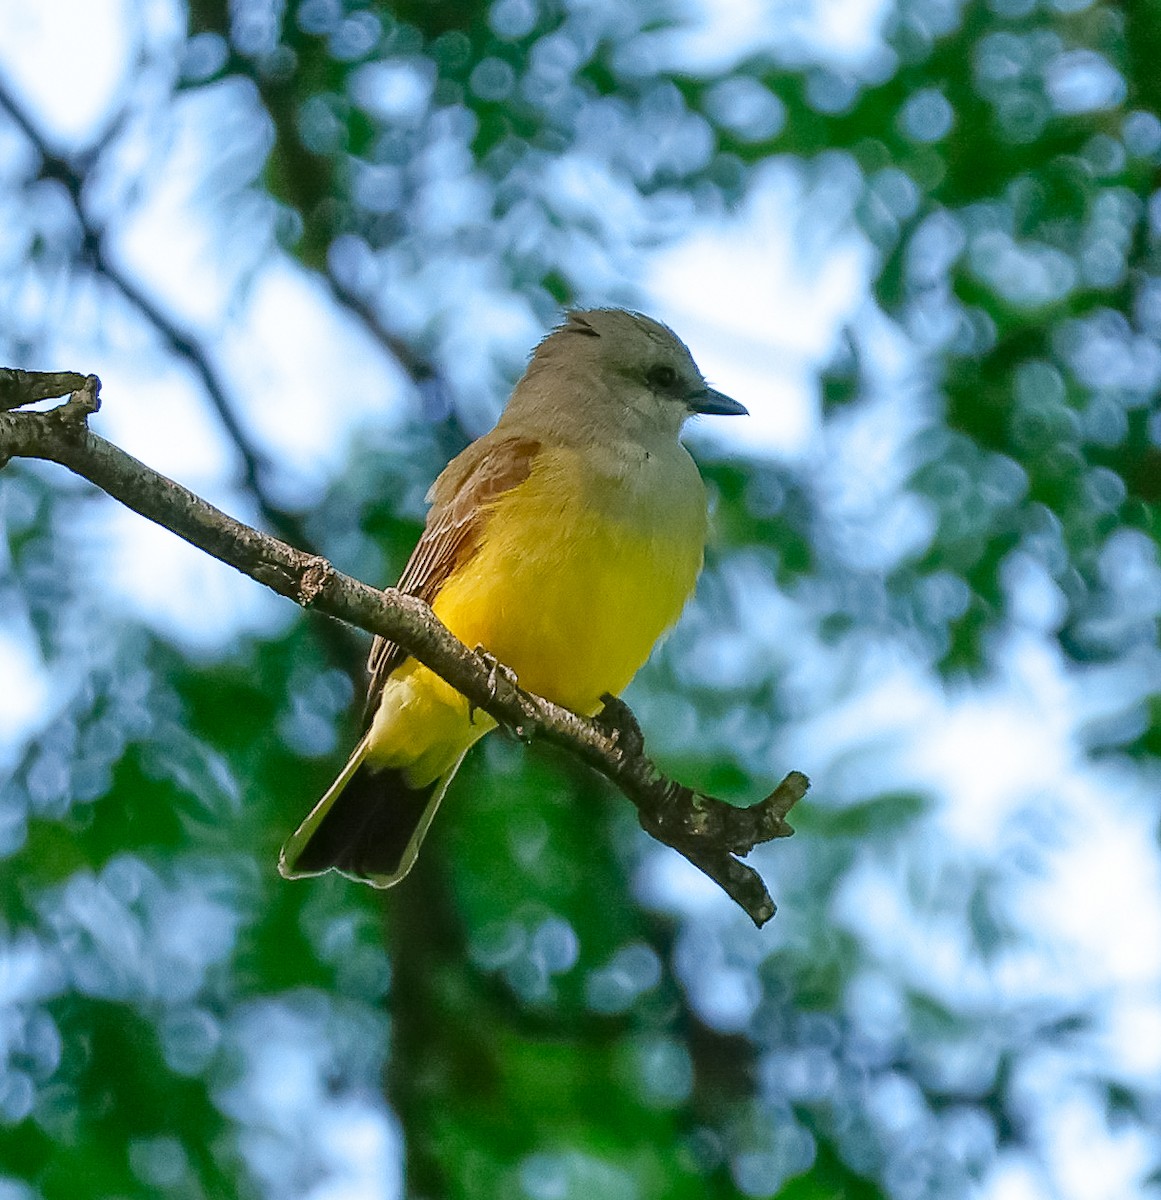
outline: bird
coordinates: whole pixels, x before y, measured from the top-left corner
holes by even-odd
[[[678,437],[685,421],[696,414],[745,415],[744,406],[708,385],[686,345],[662,322],[624,308],[571,311],[536,347],[496,426],[453,459],[430,487],[425,528],[396,586],[421,598],[464,644],[484,651],[528,690],[586,716],[597,713],[605,695],[619,696],[684,609],[702,567],[708,526],[706,492],[698,468]],[[397,644],[379,636],[370,650],[364,732],[341,773],[282,848],[278,870],[289,879],[333,871],[381,889],[405,878],[464,754],[497,723]]]

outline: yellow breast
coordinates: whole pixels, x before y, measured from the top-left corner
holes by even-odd
[[[706,526],[704,490],[695,466],[683,449],[672,443],[660,456],[604,463],[604,472],[567,449],[539,453],[529,479],[496,500],[475,555],[457,567],[436,598],[433,611],[468,646],[482,645],[515,672],[524,687],[581,713],[596,712],[604,693],[620,693],[647,658],[657,638],[677,619],[701,568]],[[495,724],[486,714],[470,711],[467,701],[428,669],[409,659],[387,681],[368,736],[367,762],[403,769],[411,787],[424,786],[453,769],[466,749]]]
[[[706,528],[704,492],[696,468],[684,450],[675,446],[670,453],[631,460],[617,472],[593,473],[592,463],[565,449],[541,453],[528,480],[499,499],[490,517],[478,553],[445,584],[433,607],[437,615],[470,647],[480,643],[515,671],[522,686],[585,714],[598,710],[603,692],[620,693],[647,658],[657,638],[676,620],[694,586],[702,561]]]

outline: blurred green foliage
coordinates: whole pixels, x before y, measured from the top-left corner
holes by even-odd
[[[651,857],[623,804],[559,757],[494,739],[470,761],[413,876],[387,899],[331,878],[288,887],[271,870],[280,840],[329,780],[353,733],[358,703],[345,664],[305,618],[210,662],[110,620],[89,595],[76,515],[95,500],[16,464],[0,476],[7,570],[0,587],[48,663],[71,662],[72,683],[0,793],[0,1165],[14,1198],[319,1196],[357,1150],[323,1130],[402,1127],[408,1196],[550,1199],[780,1195],[790,1200],[961,1195],[1026,1134],[1009,1087],[1016,1055],[1034,1037],[1053,1044],[1077,1015],[956,1014],[906,981],[882,985],[883,963],[833,922],[834,905],[867,844],[889,844],[928,810],[929,797],[896,791],[802,813],[803,838],[767,858],[782,909],[772,940],[638,899]],[[780,723],[798,711],[775,648],[747,625],[764,586],[810,596],[820,644],[905,634],[949,680],[986,670],[992,641],[1011,615],[1010,566],[1031,562],[1061,599],[1053,634],[1074,662],[1121,662],[1156,642],[1156,615],[1131,587],[1155,555],[1161,487],[1161,235],[1157,4],[898,1],[868,64],[847,71],[771,42],[726,71],[686,68],[665,48],[677,18],[666,7],[509,1],[369,5],[338,0],[194,2],[168,105],[243,77],[265,122],[268,147],[255,188],[277,203],[280,241],[399,357],[437,417],[386,444],[369,437],[318,505],[296,517],[307,540],[368,581],[394,578],[420,529],[422,492],[480,415],[456,389],[455,297],[417,312],[404,301],[432,273],[459,267],[548,320],[558,304],[589,298],[627,253],[743,198],[757,168],[783,155],[820,177],[836,170],[875,254],[874,301],[915,346],[926,423],[904,447],[906,493],[927,519],[930,535],[863,568],[844,552],[811,481],[770,462],[705,461],[718,530],[696,606],[641,679],[634,703],[674,774],[739,801],[759,794]],[[1008,935],[984,880],[953,862],[938,879],[904,879],[985,960]],[[868,335],[855,328],[819,385],[828,421],[868,404]],[[1159,753],[1161,700],[1115,746],[1144,761]],[[367,1134],[385,1196],[399,1164]],[[87,248],[64,236],[44,253],[84,266]],[[498,392],[516,363],[493,367]]]

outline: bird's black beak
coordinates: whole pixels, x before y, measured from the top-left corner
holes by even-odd
[[[688,402],[691,412],[698,414],[713,415],[749,415],[747,409],[737,401],[711,388],[707,387],[689,395]]]

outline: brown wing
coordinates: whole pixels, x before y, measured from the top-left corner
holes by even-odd
[[[493,501],[528,478],[540,443],[528,438],[507,438],[492,442],[487,436],[473,444],[453,460],[435,482],[429,494],[432,503],[423,532],[398,582],[398,589],[432,604],[451,572],[474,553]],[[409,657],[403,648],[382,637],[376,637],[368,661],[369,682],[364,715],[365,724],[372,718],[387,678]]]

